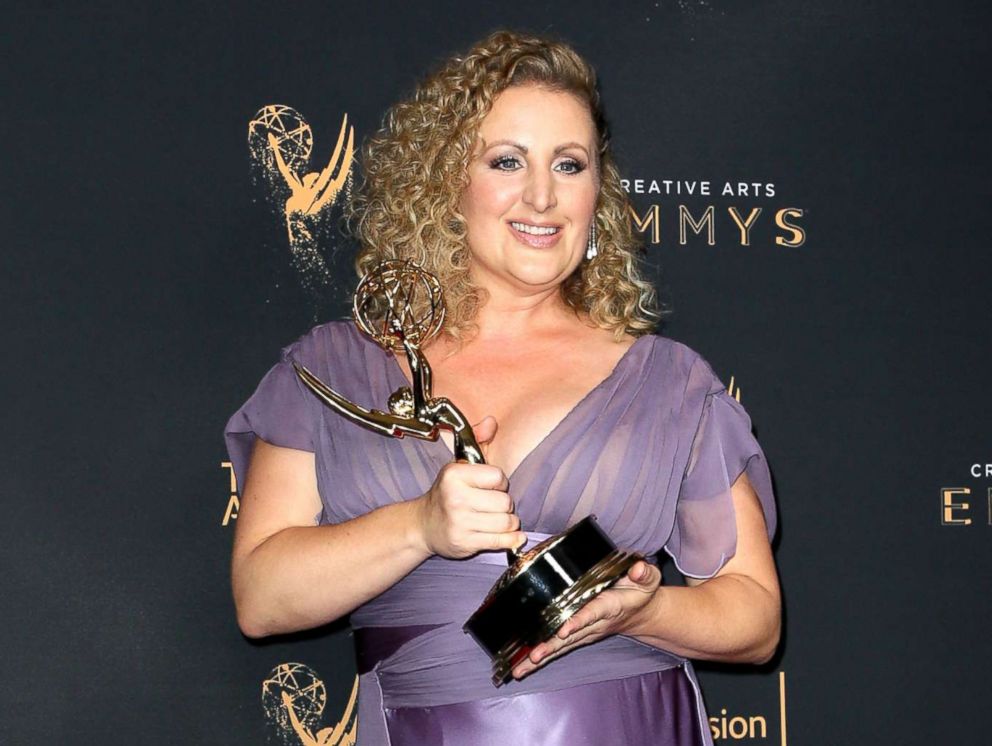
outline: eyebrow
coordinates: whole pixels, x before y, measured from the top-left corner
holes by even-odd
[[[484,143],[483,153],[498,145],[509,145],[519,150],[524,154],[528,154],[528,148],[522,144],[511,140],[504,139],[495,141],[491,143]],[[586,147],[576,141],[572,141],[557,146],[554,150],[552,155],[556,155],[561,152],[570,148],[576,148],[580,149],[588,155],[588,151]]]

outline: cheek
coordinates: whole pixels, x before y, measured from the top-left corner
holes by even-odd
[[[580,214],[588,215],[592,215],[596,207],[597,193],[594,188],[581,195],[580,204],[576,212]]]
[[[573,180],[561,181],[558,186],[556,192],[559,212],[573,222],[579,222],[592,214],[596,206],[598,194],[598,185],[596,180],[591,174],[588,178],[583,175]]]
[[[581,189],[577,190],[576,199],[579,204],[582,211],[591,214],[596,205],[599,188],[599,184],[597,179],[593,177],[583,184]]]
[[[508,179],[473,175],[472,181],[466,191],[462,201],[462,211],[466,218],[497,218],[505,214],[515,203],[518,196],[519,188]]]

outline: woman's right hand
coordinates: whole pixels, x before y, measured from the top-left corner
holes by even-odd
[[[512,499],[507,492],[509,484],[506,476],[499,467],[485,464],[472,464],[462,461],[447,464],[440,470],[429,492],[419,499],[419,527],[425,547],[430,553],[453,559],[467,558],[482,551],[506,550],[522,546],[528,538],[520,529],[520,522],[515,513]],[[494,418],[488,417],[473,428],[480,445],[484,447],[495,435],[496,425]]]

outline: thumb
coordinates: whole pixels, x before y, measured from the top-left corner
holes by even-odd
[[[634,564],[628,572],[628,577],[639,586],[648,587],[653,587],[659,584],[660,580],[660,570],[653,565],[645,561],[641,560]]]
[[[487,416],[472,427],[475,436],[480,445],[485,445],[492,441],[498,429],[498,424],[495,418],[491,416]]]

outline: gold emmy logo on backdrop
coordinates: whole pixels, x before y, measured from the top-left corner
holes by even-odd
[[[358,676],[354,681],[349,700],[341,717],[335,725],[318,730],[319,722],[327,701],[327,692],[324,684],[315,671],[302,663],[288,662],[274,668],[262,684],[262,706],[268,721],[275,726],[284,743],[305,746],[352,746],[356,743],[358,727],[356,705],[358,689]]]
[[[709,720],[710,731],[714,741],[752,741],[767,743],[768,733],[768,721],[763,715],[731,715],[726,708],[721,708],[719,715],[710,715]],[[778,701],[780,736],[780,746],[787,746],[786,688],[785,671],[780,671],[778,677]]]
[[[221,526],[227,526],[232,519],[237,519],[240,506],[236,476],[232,463],[228,461],[224,461],[220,463],[221,468],[229,470],[229,484],[230,492],[227,498],[226,507],[221,522]]]
[[[289,106],[275,104],[262,107],[248,125],[248,145],[254,163],[259,166],[274,197],[288,195],[283,205],[289,244],[293,262],[308,289],[315,290],[315,284],[328,284],[331,279],[330,272],[317,246],[316,225],[334,202],[343,188],[349,198],[352,180],[351,170],[354,153],[354,128],[348,125],[348,115],[344,114],[334,150],[326,166],[320,171],[310,171],[310,160],[314,141],[311,127],[302,114]]]

